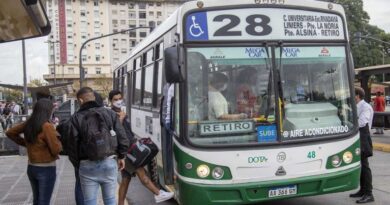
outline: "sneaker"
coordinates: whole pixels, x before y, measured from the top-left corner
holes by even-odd
[[[159,203],[170,199],[173,198],[174,194],[173,192],[167,192],[163,190],[160,190],[160,191],[159,195],[156,195],[154,196],[156,203]]]

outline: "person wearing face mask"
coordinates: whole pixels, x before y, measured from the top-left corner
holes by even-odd
[[[122,205],[125,204],[126,196],[131,179],[132,176],[136,175],[144,186],[153,193],[156,203],[159,203],[171,199],[175,193],[170,192],[166,192],[163,190],[159,190],[153,183],[147,175],[144,167],[139,167],[137,168],[130,163],[126,159],[125,164],[126,169],[121,170],[121,174],[122,178],[119,187],[118,201],[118,205]],[[126,134],[131,144],[137,141],[136,140],[131,130],[131,125],[129,119],[124,111],[122,93],[118,90],[112,90],[109,94],[109,100],[111,104],[111,109],[116,112],[122,124],[125,129]]]
[[[227,87],[228,78],[225,74],[218,72],[214,72],[216,73],[212,73],[209,77],[209,90],[208,94],[209,102],[209,109],[208,116],[209,120],[227,120],[242,119],[247,118],[247,114],[243,113],[237,114],[229,114],[228,111],[228,104],[226,98],[223,96],[221,92],[225,90]]]

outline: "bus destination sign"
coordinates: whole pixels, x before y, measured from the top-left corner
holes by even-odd
[[[288,9],[264,8],[250,8],[246,9],[237,9],[214,11],[208,11],[192,13],[186,17],[185,23],[186,41],[193,41],[222,40],[256,40],[260,39],[269,40],[277,39],[296,40],[340,40],[345,39],[345,35],[344,31],[343,22],[340,16],[328,13]]]
[[[253,132],[254,130],[253,121],[236,121],[228,122],[218,121],[212,122],[208,121],[206,122],[202,122],[199,124],[200,134],[201,135],[231,134],[248,133]]]

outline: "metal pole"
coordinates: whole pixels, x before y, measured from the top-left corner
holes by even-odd
[[[53,51],[54,63],[53,61],[54,65],[54,85],[56,85],[56,60],[55,51],[56,53],[54,42],[50,42],[52,41],[49,42],[51,43],[53,47]]]
[[[62,83],[65,83],[64,74],[64,65],[62,63]]]
[[[23,114],[26,115],[28,114],[28,109],[27,92],[27,82],[26,65],[25,48],[25,43],[23,39],[22,42],[22,47],[23,65],[23,92],[24,98],[23,103],[24,105]]]
[[[84,46],[91,41],[99,39],[110,36],[118,34],[123,34],[125,33],[133,30],[145,28],[146,29],[152,29],[155,27],[134,27],[136,28],[132,28],[118,32],[108,34],[97,37],[96,37],[89,39],[82,44],[80,48],[79,57],[79,63],[80,81],[80,88],[84,87],[83,86],[83,82],[85,77],[84,68],[82,65],[82,51]]]

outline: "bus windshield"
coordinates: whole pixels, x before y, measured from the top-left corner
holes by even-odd
[[[344,47],[312,46],[314,47],[284,47],[281,52],[280,48],[276,49],[276,60],[280,74],[281,89],[280,96],[283,105],[282,116],[282,140],[290,140],[300,138],[317,137],[345,133],[352,130],[353,122],[350,91],[348,80],[348,76],[346,60],[346,52]]]
[[[189,136],[192,141],[197,144],[226,144],[249,143],[257,143],[256,122],[261,122],[265,124],[272,124],[275,120],[275,109],[271,63],[271,59],[269,49],[262,47],[209,47],[207,48],[191,48],[187,49],[188,87],[188,126]]]
[[[352,130],[353,122],[345,52],[345,47],[331,47],[314,46],[310,47],[285,47],[281,48],[253,47],[213,47],[187,48],[188,109],[188,136],[192,143],[202,145],[216,145],[257,144],[307,138],[314,138],[345,133]],[[276,126],[276,109],[280,109],[280,125]],[[274,68],[272,59],[276,62]]]

